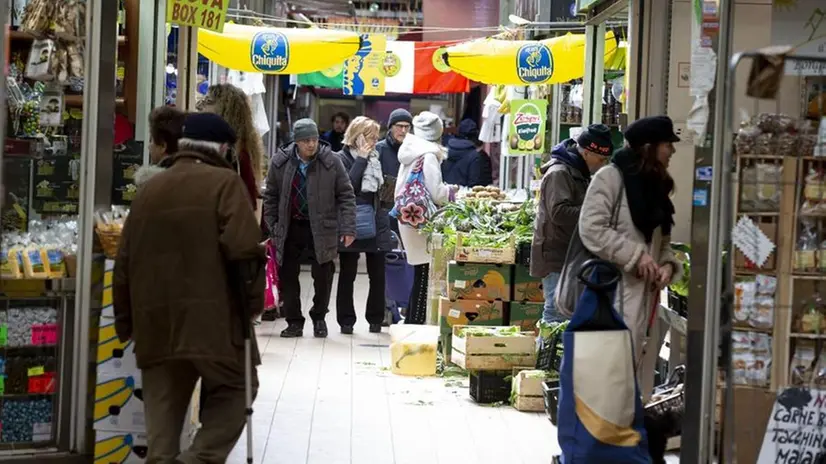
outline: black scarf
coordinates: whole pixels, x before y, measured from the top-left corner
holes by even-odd
[[[641,157],[633,149],[626,147],[615,152],[612,161],[622,173],[627,198],[632,219],[636,227],[644,234],[646,243],[650,243],[655,229],[661,227],[662,234],[666,236],[671,234],[675,209],[669,196],[673,186],[673,180],[663,178],[655,172],[644,172],[641,168]]]

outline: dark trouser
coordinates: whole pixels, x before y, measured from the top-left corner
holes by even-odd
[[[427,317],[428,284],[429,272],[429,264],[414,265],[414,277],[413,284],[408,304],[407,312],[407,316],[405,320],[405,324],[425,324]]]
[[[242,361],[231,363],[200,360],[171,360],[141,371],[147,428],[148,446],[147,464],[179,462],[186,464],[213,462],[225,462],[243,430],[246,419],[245,413],[246,407],[244,369]],[[181,452],[181,433],[196,383],[201,378],[201,396],[200,421],[202,425],[188,450]],[[258,380],[253,366],[252,378],[253,398],[257,394]]]
[[[336,305],[337,319],[340,326],[353,326],[357,319],[353,301],[354,285],[358,268],[358,262],[361,254],[354,252],[340,252],[339,257],[340,272],[338,280]],[[369,281],[369,288],[365,316],[369,324],[381,324],[384,320],[384,316],[386,304],[385,295],[385,252],[372,252],[366,254],[366,265]]]
[[[290,225],[284,247],[284,252],[279,274],[279,280],[281,296],[283,303],[283,313],[288,324],[297,324],[303,326],[305,319],[302,314],[300,281],[301,261],[303,256],[308,255],[312,256],[311,270],[314,288],[313,306],[309,313],[312,320],[317,321],[324,320],[329,304],[335,266],[333,261],[321,264],[316,261],[311,227],[309,222],[293,220]]]

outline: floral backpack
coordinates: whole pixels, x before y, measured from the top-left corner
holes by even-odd
[[[402,190],[395,198],[395,202],[394,207],[389,214],[398,220],[399,224],[406,225],[415,229],[419,229],[425,226],[429,220],[436,211],[436,207],[425,184],[423,170],[424,156],[420,156],[415,162]]]

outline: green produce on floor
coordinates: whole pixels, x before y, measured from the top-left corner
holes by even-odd
[[[510,300],[511,286],[511,267],[507,265],[467,263],[458,263],[453,261],[448,264],[447,276],[448,286],[448,295],[451,300],[463,299],[478,300],[499,300],[506,301]]]

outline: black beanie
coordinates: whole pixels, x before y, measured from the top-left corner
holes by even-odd
[[[400,122],[405,122],[412,125],[413,118],[410,112],[402,108],[397,108],[391,112],[388,121],[388,129],[394,125]]]
[[[597,153],[604,156],[610,156],[613,150],[610,128],[603,124],[592,124],[587,127],[580,135],[577,140],[578,145],[584,149]]]

